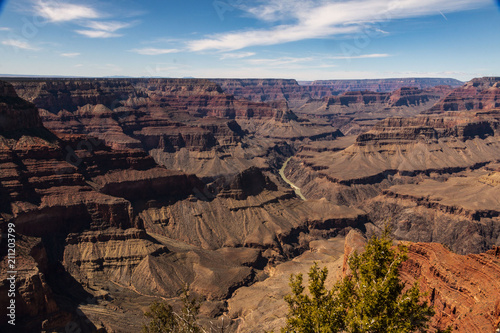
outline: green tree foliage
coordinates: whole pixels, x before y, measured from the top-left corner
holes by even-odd
[[[374,237],[368,241],[362,254],[354,253],[348,261],[352,274],[335,284],[331,291],[326,289],[325,282],[328,273],[326,268],[321,270],[316,263],[311,267],[309,274],[309,294],[306,294],[302,275],[291,276],[290,283],[292,293],[284,298],[289,306],[289,312],[287,318],[287,323],[281,332],[311,333],[349,332],[354,333],[394,333],[424,331],[428,326],[428,322],[434,314],[433,310],[427,303],[420,300],[422,295],[416,283],[405,291],[405,286],[399,277],[399,267],[407,258],[407,248],[400,246],[394,250],[388,229],[380,238]]]
[[[183,292],[181,298],[183,305],[182,311],[180,313],[174,312],[172,307],[164,302],[153,302],[148,310],[144,315],[151,320],[148,325],[143,325],[142,333],[199,333],[204,331],[197,323],[197,316],[199,312],[200,305],[196,299],[190,297],[187,287]]]
[[[142,333],[152,333],[173,332],[177,329],[178,321],[175,315],[171,306],[163,302],[159,302],[155,301],[150,306],[148,311],[144,315],[148,318],[150,318],[150,321],[148,325],[143,325]]]

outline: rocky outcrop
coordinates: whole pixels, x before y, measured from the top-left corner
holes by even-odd
[[[314,241],[310,243],[310,249],[292,260],[275,266],[267,270],[267,278],[250,286],[238,289],[228,301],[228,314],[238,325],[234,331],[248,333],[266,331],[278,332],[286,323],[286,314],[288,310],[288,305],[283,298],[291,292],[289,284],[291,274],[302,274],[304,278],[304,284],[308,283],[308,273],[312,265],[316,262],[322,267],[326,267],[329,273],[326,285],[329,289],[342,273],[342,266],[344,238],[339,236],[331,239]]]
[[[74,111],[62,110],[56,115],[48,110],[41,110],[41,115],[58,126],[60,133],[52,132],[43,126],[34,106],[15,96],[7,83],[3,123],[13,125],[17,106],[21,105],[20,113],[33,119],[0,132],[0,227],[3,233],[9,223],[14,223],[17,237],[35,237],[44,244],[49,269],[36,268],[44,265],[34,261],[27,262],[30,273],[25,275],[17,292],[27,299],[28,308],[20,313],[30,326],[58,330],[75,321],[79,327],[92,331],[103,328],[135,332],[142,321],[142,310],[157,297],[176,299],[187,283],[193,292],[207,301],[202,315],[214,318],[226,309],[225,301],[240,287],[252,284],[262,276],[266,265],[286,260],[307,250],[311,240],[335,235],[350,227],[362,227],[367,217],[360,210],[334,205],[325,200],[304,202],[279,184],[271,173],[262,170],[271,168],[264,157],[289,155],[292,147],[273,138],[264,138],[252,147],[247,140],[253,134],[241,128],[237,119],[199,115],[184,101],[169,114],[161,99],[176,93],[159,81],[148,88],[153,96],[147,102],[139,94],[122,101],[116,108],[123,119],[115,119],[116,115],[105,104],[77,106]],[[232,158],[223,147],[228,146],[242,162],[234,167],[234,175],[213,180],[208,187],[196,176],[158,166],[143,149],[126,147],[134,142],[152,147],[166,155],[193,152],[213,166],[210,172],[220,169],[216,161]],[[292,113],[279,111],[269,121],[284,124],[299,122]],[[67,100],[85,103],[93,100],[83,91],[86,83],[80,82],[76,94]],[[179,131],[177,137],[162,131],[173,122],[180,123],[175,128],[190,127],[185,131]],[[198,81],[193,87],[180,84],[178,99],[188,95],[200,85]],[[207,96],[220,94],[211,82],[204,88]],[[125,328],[118,318],[131,316],[137,320]],[[205,132],[204,148],[187,150],[201,143],[195,137]],[[133,133],[135,141],[120,141],[124,133]],[[101,138],[79,133],[87,131],[103,133]],[[90,80],[90,87],[100,86],[101,80]],[[256,166],[248,168],[247,161],[254,157]],[[106,144],[105,139],[117,143],[115,149]],[[191,119],[198,119],[197,125],[187,125]],[[2,266],[8,262],[2,251]],[[79,325],[88,318],[92,323]],[[132,105],[128,115],[125,105]],[[89,317],[83,314],[82,309],[90,312]]]
[[[164,198],[177,198],[189,195],[194,187],[202,186],[196,178],[177,172],[172,172],[155,165],[153,159],[141,151],[113,151],[101,144],[96,146],[91,143],[99,141],[86,137],[71,137],[66,141],[50,135],[43,127],[37,130],[50,137],[39,136],[36,131],[24,135],[17,141],[4,136],[0,150],[2,170],[0,177],[5,217],[8,222],[15,222],[19,233],[39,237],[49,234],[61,232],[73,232],[87,228],[100,229],[112,226],[122,228],[128,228],[136,224],[130,200],[143,200]]]
[[[484,139],[495,134],[495,129],[498,125],[498,121],[493,118],[483,117],[476,113],[451,116],[453,115],[445,114],[438,116],[418,116],[414,118],[389,118],[376,124],[369,132],[359,135],[356,141],[358,145],[383,145],[393,143],[408,143],[422,141],[432,142],[442,138],[446,139],[453,138],[464,142],[476,138]]]
[[[418,89],[426,89],[441,86],[447,86],[458,87],[463,83],[454,79],[439,79],[403,78],[401,79],[350,80],[332,80],[305,82],[306,81],[298,82],[294,80],[278,79],[210,79],[210,81],[217,83],[223,91],[236,97],[258,102],[270,101],[285,100],[294,108],[302,105],[310,99],[321,99],[325,97],[338,95],[350,91],[370,91],[374,92],[389,93],[401,89],[408,89],[407,87]]]
[[[430,109],[428,113],[440,113],[446,111],[488,110],[500,108],[500,77],[485,77],[483,78],[477,78],[472,80],[461,87],[454,90],[450,93],[438,103]]]
[[[421,292],[425,294],[425,299],[434,308],[436,315],[431,319],[430,326],[434,329],[443,329],[451,325],[453,332],[493,332],[500,323],[500,294],[496,291],[500,285],[500,248],[496,247],[481,254],[467,255],[457,255],[439,243],[421,243],[401,242],[408,248],[408,260],[403,263],[400,269],[400,278],[409,286],[418,281]],[[351,230],[345,240],[343,276],[350,274],[346,263],[350,255],[355,251],[359,252],[363,250],[366,240],[357,230]]]
[[[263,256],[273,261],[293,257],[307,248],[309,237],[322,234],[326,236],[335,234],[348,227],[361,227],[366,220],[360,210],[334,205],[325,200],[298,202],[292,192],[274,191],[265,190],[257,195],[241,199],[226,198],[224,194],[209,202],[193,197],[189,200],[180,201],[168,207],[150,208],[139,213],[148,232],[167,236],[201,248],[213,250],[224,247],[247,247],[263,249]]]
[[[373,182],[387,174],[399,173],[405,175],[442,170],[453,171],[459,171],[468,168],[473,168],[496,160],[498,145],[498,114],[493,110],[486,112],[477,109],[476,111],[446,112],[430,115],[421,115],[411,118],[405,118],[399,117],[386,119],[380,122],[369,131],[358,136],[355,144],[341,151],[321,155],[322,163],[311,158],[304,164],[320,170],[326,177],[339,181],[359,183],[363,177],[367,177],[365,183]],[[473,80],[464,87],[474,86],[475,82],[480,80]],[[457,88],[458,92],[464,88]],[[333,164],[326,161],[333,160]],[[485,89],[490,89],[488,84]]]
[[[314,81],[308,84],[315,86],[327,86],[337,91],[362,91],[367,90],[377,92],[389,92],[406,87],[415,87],[421,89],[431,88],[437,86],[448,85],[454,87],[462,86],[462,82],[455,79],[427,78],[398,78],[394,79],[377,79],[355,80],[322,80]]]
[[[321,86],[299,85],[296,80],[276,79],[210,79],[210,81],[217,83],[225,93],[231,94],[238,98],[242,98],[256,102],[283,101],[287,101],[292,108],[300,106],[307,102],[310,99],[320,99],[327,96],[338,94],[338,92],[327,86]]]
[[[382,120],[369,131],[358,136],[355,143],[349,146],[339,144],[337,149],[334,145],[323,146],[316,144],[307,146],[289,161],[285,174],[301,191],[309,199],[326,198],[337,204],[354,206],[365,210],[374,224],[381,227],[389,221],[394,225],[394,233],[398,238],[413,241],[437,241],[448,245],[456,252],[465,254],[482,252],[498,244],[498,202],[489,200],[498,196],[498,187],[492,185],[496,176],[489,169],[489,164],[497,162],[500,151],[500,143],[498,133],[498,113],[497,109],[479,110],[444,111],[437,113],[427,113],[411,118],[395,117]],[[491,78],[474,80],[455,91],[470,90],[472,86],[477,96],[487,95],[495,84]]]
[[[286,101],[292,110],[300,116],[309,119],[325,119],[346,134],[356,134],[366,130],[380,120],[392,116],[412,116],[431,107],[436,102],[450,91],[452,86],[459,86],[461,82],[448,79],[408,79],[386,80],[348,80],[317,82],[307,82],[300,85],[294,80],[262,79],[210,79],[220,85],[224,92],[232,94],[239,98],[258,102],[265,101]]]
[[[390,117],[411,117],[429,108],[443,96],[447,94],[452,88],[448,86],[438,86],[433,88],[419,89],[414,87],[406,88],[401,88],[392,92],[352,91],[345,92],[337,96],[326,97],[319,100],[312,99],[294,111],[299,115],[303,117],[312,117],[327,120],[335,126],[341,129],[344,134],[358,134],[366,131],[383,119]]]
[[[36,128],[41,127],[41,121],[38,115],[38,111],[34,105],[18,97],[13,87],[9,84],[0,81],[0,131],[4,132],[9,131],[15,131],[23,129]]]
[[[483,169],[475,171],[466,171],[449,177],[426,179],[415,184],[395,185],[383,191],[381,195],[365,202],[365,207],[369,211],[370,219],[380,227],[385,223],[390,222],[395,235],[400,239],[425,242],[437,242],[445,244],[455,252],[460,254],[484,252],[493,246],[500,245],[500,233],[499,220],[500,206],[497,199],[498,195],[498,187],[488,181],[496,178],[496,173]]]
[[[494,332],[500,323],[500,296],[498,292],[500,277],[500,248],[496,247],[484,253],[466,256],[454,254],[440,244],[434,243],[408,244],[409,252],[409,258],[402,266],[401,275],[408,284],[418,281],[422,290],[427,293],[426,299],[433,305],[436,313],[431,322],[432,326],[442,328],[451,326],[454,332]]]
[[[0,291],[3,295],[0,299],[0,304],[4,309],[8,309],[11,299],[15,299],[15,316],[10,318],[4,315],[0,320],[0,328],[5,332],[14,332],[23,331],[28,332],[56,330],[65,327],[69,323],[91,332],[95,327],[87,322],[85,317],[76,315],[74,299],[67,299],[58,294],[61,288],[54,288],[54,277],[59,287],[67,283],[63,272],[50,263],[45,247],[40,239],[18,235],[16,237],[16,256],[7,256],[7,242],[1,242],[0,247]],[[15,317],[15,327],[6,322]],[[15,287],[15,298],[7,297],[11,292]],[[77,288],[73,285],[74,295],[79,294]],[[58,269],[58,277],[53,274],[53,269]],[[13,274],[11,265],[16,266]],[[6,315],[11,310],[7,310]]]
[[[105,141],[109,146],[135,148],[141,146],[147,150],[154,148],[176,149],[183,147],[201,150],[209,149],[218,143],[214,135],[219,126],[234,128],[234,123],[214,120],[204,120],[200,126],[196,126],[198,117],[212,117],[228,119],[241,118],[281,118],[282,111],[287,112],[286,104],[267,104],[236,100],[233,96],[222,93],[219,86],[206,80],[170,79],[48,79],[35,81],[23,80],[12,80],[11,82],[20,96],[34,103],[42,110],[42,120],[49,129],[64,133],[93,135]],[[241,133],[230,133],[234,142]]]
[[[500,252],[499,248],[475,255],[457,255],[438,243],[416,243],[402,242],[408,249],[408,260],[403,263],[400,269],[400,277],[408,287],[417,281],[426,301],[434,308],[436,315],[431,319],[430,326],[431,332],[451,326],[454,332],[493,332],[500,322],[499,296],[498,291],[500,278]],[[288,283],[290,274],[304,274],[304,282],[307,286],[307,273],[314,262],[318,263],[320,267],[327,267],[329,274],[326,283],[328,289],[342,277],[350,274],[347,262],[353,252],[362,252],[366,243],[366,238],[357,230],[351,230],[345,239],[341,238],[332,239],[327,242],[323,241],[312,242],[310,250],[289,262],[278,265],[268,272],[268,279],[240,289],[229,300],[229,315],[239,321],[238,332],[252,332],[256,330],[278,330],[285,325],[287,308],[284,296],[290,293]]]
[[[235,176],[234,178],[228,181],[224,179],[226,183],[218,185],[223,189],[217,195],[221,197],[238,199],[240,200],[245,199],[249,196],[254,196],[259,194],[265,190],[277,190],[278,188],[275,184],[256,167],[251,167]]]
[[[129,287],[141,294],[154,295],[159,294],[165,297],[176,297],[185,285],[189,285],[192,291],[210,299],[223,299],[234,290],[236,286],[252,280],[253,270],[247,266],[259,265],[260,251],[249,249],[229,249],[217,252],[205,251],[159,236],[148,235],[144,230],[132,229],[123,230],[115,229],[108,229],[99,233],[90,231],[78,234],[70,234],[66,240],[67,245],[64,252],[64,264],[68,271],[82,283],[91,286],[100,287],[107,286],[110,282]],[[201,272],[211,272],[212,280]]]
[[[44,126],[57,133],[90,135],[99,139],[112,149],[141,149],[153,156],[156,162],[169,168],[189,172],[198,172],[208,183],[219,177],[233,176],[252,166],[268,171],[270,165],[277,163],[273,152],[279,150],[286,140],[324,140],[340,135],[337,129],[326,123],[300,119],[289,109],[286,100],[270,101],[265,103],[239,99],[222,91],[219,85],[208,80],[196,79],[49,79],[45,80],[11,79],[13,85],[20,95],[39,106]]]

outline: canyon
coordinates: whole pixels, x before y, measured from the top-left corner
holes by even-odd
[[[345,263],[353,249],[361,250],[365,240],[390,224],[395,239],[409,247],[409,260],[402,266],[402,277],[408,284],[418,280],[437,314],[431,323],[432,331],[450,325],[458,332],[493,332],[500,323],[500,214],[500,78],[478,78],[466,83],[448,79],[411,79],[309,82],[299,84],[296,80],[168,79],[74,79],[10,78],[0,81],[0,227],[4,236],[8,223],[14,223],[17,237],[18,318],[26,332],[63,330],[70,325],[87,332],[138,332],[145,321],[143,313],[152,301],[161,299],[180,307],[179,295],[186,285],[202,301],[200,321],[208,327],[222,327],[229,332],[251,332],[277,329],[284,324],[289,274],[307,271],[315,260],[331,271],[330,285],[345,273]],[[1,242],[0,294],[5,295],[8,286],[6,244]],[[8,301],[0,297],[1,308]]]

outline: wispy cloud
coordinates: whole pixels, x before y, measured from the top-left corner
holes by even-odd
[[[77,52],[73,53],[61,53],[60,55],[64,57],[76,57],[80,55],[80,53],[76,53]]]
[[[253,52],[236,52],[234,53],[228,53],[222,54],[220,58],[221,60],[234,59],[240,59],[248,57],[253,56],[257,53]]]
[[[236,31],[212,35],[205,38],[188,42],[188,48],[192,51],[216,50],[231,51],[253,46],[272,45],[308,39],[329,37],[359,32],[368,25],[382,21],[432,15],[469,9],[483,6],[489,4],[491,0],[401,0],[397,1],[377,0],[340,0],[335,2],[322,0],[258,0],[256,5],[239,5],[240,9],[244,10],[247,14],[271,24],[269,29],[258,30]]]
[[[287,57],[267,58],[247,59],[243,62],[253,68],[265,68],[274,70],[279,69],[309,70],[321,68],[325,69],[328,68],[334,68],[338,66],[330,60],[334,59],[330,57],[324,57],[310,56],[308,57]]]
[[[94,8],[87,5],[64,3],[60,1],[37,1],[35,4],[35,12],[45,18],[51,22],[64,22],[76,20],[89,19],[93,19],[100,18],[102,15]]]
[[[338,60],[345,59],[361,59],[378,58],[382,58],[391,57],[391,55],[389,54],[363,54],[365,55],[347,56],[334,56],[330,58],[333,59],[340,59]]]
[[[137,22],[103,21],[96,21],[99,19],[104,19],[110,16],[107,14],[103,14],[94,7],[87,4],[65,3],[53,0],[35,0],[33,9],[34,13],[43,17],[49,22],[55,23],[70,22],[82,27],[82,29],[76,29],[75,32],[83,36],[91,38],[105,38],[120,37],[124,35],[116,31],[132,26]]]
[[[7,27],[0,27],[0,31],[11,31],[11,28]]]
[[[80,24],[84,27],[89,28],[84,30],[75,30],[75,32],[84,36],[91,38],[105,38],[120,37],[124,35],[117,32],[118,30],[132,26],[133,23],[122,22],[116,21],[90,21]]]
[[[130,50],[130,52],[139,53],[137,54],[146,55],[159,55],[173,53],[177,53],[181,51],[182,50],[176,49],[171,49],[151,48],[142,48],[140,49],[134,49]]]
[[[110,32],[114,32],[120,29],[126,28],[131,26],[132,24],[131,23],[115,21],[89,21],[87,22],[81,24],[81,25],[90,29],[94,30]]]
[[[11,46],[18,49],[31,50],[38,50],[39,48],[33,46],[28,43],[28,42],[20,40],[10,39],[9,39],[2,41],[2,44],[7,46]]]
[[[196,40],[188,42],[188,48],[192,51],[219,50],[226,51],[232,51],[241,49],[252,46],[267,45],[272,45],[312,38],[326,37],[332,35],[355,33],[359,28],[350,26],[344,27],[314,27],[288,26],[280,26],[271,30],[259,30],[221,34],[212,36],[206,39]]]
[[[141,44],[147,44],[172,43],[176,43],[183,42],[183,40],[178,38],[172,38],[158,37],[160,38],[155,38],[151,40],[145,40],[141,41]]]
[[[75,30],[75,32],[81,35],[91,38],[105,38],[120,37],[124,35],[120,34],[119,34],[112,32],[97,30]]]
[[[304,57],[300,58],[294,57],[281,57],[277,58],[271,58],[253,59],[249,59],[246,61],[250,64],[254,65],[263,66],[261,65],[268,66],[276,67],[283,66],[293,64],[310,62],[314,60],[314,58],[312,57]]]

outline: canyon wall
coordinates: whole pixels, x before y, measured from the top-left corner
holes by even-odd
[[[324,197],[338,204],[350,205],[364,209],[376,228],[388,223],[393,225],[395,235],[401,239],[428,242],[436,241],[446,244],[459,253],[480,253],[500,244],[500,233],[498,215],[500,204],[496,199],[490,202],[489,198],[498,197],[499,189],[494,180],[497,176],[500,150],[499,127],[500,111],[491,104],[500,94],[497,78],[485,78],[474,80],[451,92],[428,111],[411,118],[394,117],[380,121],[370,130],[335,150],[318,142],[307,145],[289,162],[285,175],[300,188],[306,197],[317,199]],[[459,99],[458,95],[466,99],[472,96],[478,108],[469,110],[466,104],[457,105],[456,110],[445,111],[442,106],[452,97]]]

